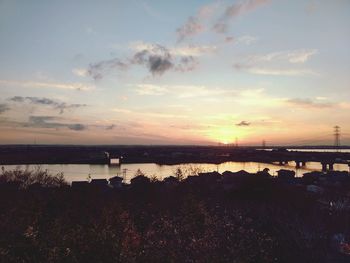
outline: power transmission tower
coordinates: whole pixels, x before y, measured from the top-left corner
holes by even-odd
[[[338,152],[340,145],[340,139],[341,131],[340,133],[340,128],[337,124],[337,126],[334,126],[334,145]]]

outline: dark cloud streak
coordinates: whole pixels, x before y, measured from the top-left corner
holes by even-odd
[[[1,114],[9,110],[10,110],[10,109],[7,104],[0,104],[0,114]]]
[[[59,102],[48,98],[30,97],[15,96],[7,100],[18,103],[29,103],[37,105],[44,105],[52,107],[55,109],[59,110],[59,114],[63,114],[65,110],[79,108],[88,106],[85,104],[68,104],[64,102]]]
[[[140,65],[146,67],[149,72],[154,76],[160,76],[167,72],[171,70],[183,72],[192,71],[197,66],[198,62],[193,56],[175,56],[164,46],[157,44],[153,44],[148,47],[135,53],[128,59],[124,61],[124,62],[117,58],[109,61],[103,61],[93,64],[89,65],[88,73],[94,80],[98,80],[102,79],[105,73],[111,70],[115,69],[124,70],[129,68],[133,65]]]
[[[336,104],[327,102],[329,103],[324,102],[320,103],[321,102],[315,102],[310,99],[295,98],[291,99],[286,100],[287,103],[291,105],[304,108],[308,108],[321,109],[334,107],[335,105]]]
[[[251,123],[246,121],[242,121],[234,125],[241,127],[247,127],[251,125]]]
[[[24,127],[43,128],[51,128],[55,129],[62,128],[67,128],[71,130],[78,131],[82,131],[87,129],[88,127],[85,125],[77,123],[72,124],[66,123],[61,123],[56,121],[60,119],[54,116],[29,116],[29,118],[28,122],[23,124]]]

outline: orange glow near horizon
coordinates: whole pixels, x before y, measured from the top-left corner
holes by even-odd
[[[210,140],[214,142],[218,142],[226,145],[227,144],[231,144],[235,143],[236,139],[240,140],[246,138],[247,134],[247,132],[245,131],[239,130],[234,127],[230,126],[224,126],[222,127],[218,127],[214,130],[209,131],[208,136]]]

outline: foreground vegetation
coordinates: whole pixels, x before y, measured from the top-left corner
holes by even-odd
[[[340,185],[332,185],[323,193],[310,193],[304,189],[313,180],[310,176],[300,180],[288,180],[268,177],[267,172],[254,175],[244,173],[220,175],[215,173],[184,179],[181,171],[176,171],[177,178],[161,182],[143,177],[141,173],[130,185],[115,189],[98,186],[71,188],[64,181],[62,175],[51,175],[40,169],[36,172],[21,171],[9,172],[3,171],[0,175],[0,262],[349,262],[349,256],[338,250],[347,244],[345,239],[350,235],[350,214],[347,206],[329,206],[329,202],[323,200],[333,200],[335,205],[342,200],[346,202],[349,180],[347,179]]]

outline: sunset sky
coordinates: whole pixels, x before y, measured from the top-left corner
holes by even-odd
[[[233,143],[237,139],[240,144],[260,144],[264,139],[268,144],[333,144],[333,125],[341,126],[343,144],[350,144],[350,0],[237,0],[226,1],[180,0],[176,1],[152,0],[78,1],[0,0],[0,144],[28,143],[79,144],[204,144]]]

